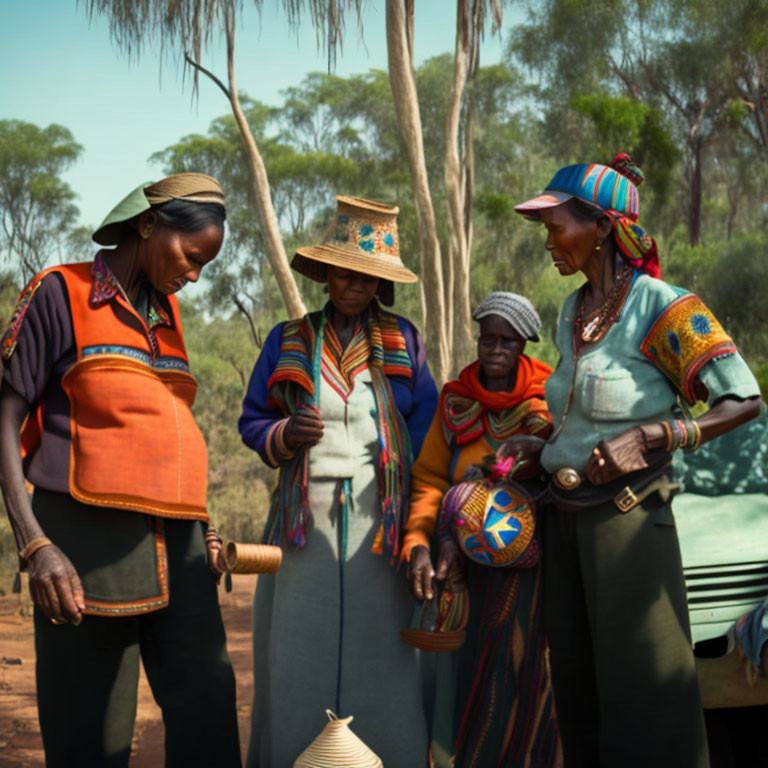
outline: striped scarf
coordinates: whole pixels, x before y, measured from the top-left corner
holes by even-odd
[[[413,377],[410,358],[396,316],[382,310],[373,301],[361,318],[350,345],[343,352],[336,335],[328,324],[329,303],[322,311],[284,325],[278,362],[268,382],[269,403],[286,415],[294,414],[302,403],[318,406],[321,375],[345,398],[352,389],[354,376],[367,365],[370,371],[375,402],[378,437],[377,476],[381,509],[381,524],[371,551],[381,554],[387,549],[392,565],[398,564],[402,530],[410,492],[410,474],[412,458],[409,434],[403,418],[395,404],[388,376]],[[277,486],[274,492],[264,537],[265,543],[294,546],[300,550],[306,543],[306,529],[313,519],[308,499],[309,467],[309,448],[302,448],[289,463],[280,469]]]

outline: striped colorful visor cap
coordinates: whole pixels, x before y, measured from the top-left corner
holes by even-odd
[[[639,213],[637,186],[628,178],[611,167],[600,164],[578,164],[564,167],[559,170],[540,195],[515,207],[515,211],[528,218],[536,220],[540,218],[539,213],[542,209],[554,207],[563,203],[574,197],[598,207],[608,212],[614,211],[636,221]]]
[[[567,166],[560,169],[540,195],[515,207],[515,211],[532,220],[540,220],[540,210],[555,207],[574,198],[599,207],[611,218],[616,244],[627,261],[635,268],[653,277],[662,278],[656,243],[637,223],[639,206],[637,186],[643,181],[643,175],[627,154],[621,153],[614,158],[611,166],[599,164],[580,164]]]

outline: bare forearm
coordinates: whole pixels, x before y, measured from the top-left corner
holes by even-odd
[[[26,486],[22,467],[19,436],[21,427],[29,409],[27,403],[19,395],[5,387],[0,394],[0,484],[6,509],[15,535],[17,545],[20,550],[31,540],[44,535],[40,526],[33,514]]]
[[[609,482],[615,478],[647,467],[646,455],[673,451],[680,447],[688,446],[694,449],[703,443],[728,432],[758,415],[761,401],[758,397],[741,400],[731,397],[725,397],[720,400],[704,415],[695,421],[661,422],[631,428],[609,441],[602,441],[594,448],[586,467],[586,473],[591,482],[597,485]]]
[[[728,432],[754,418],[758,415],[760,407],[760,399],[756,397],[742,400],[730,397],[725,397],[718,401],[707,413],[695,420],[701,432],[700,444],[707,442]],[[669,435],[661,424],[650,424],[640,427],[643,433],[645,445],[647,450],[663,449],[667,444]]]

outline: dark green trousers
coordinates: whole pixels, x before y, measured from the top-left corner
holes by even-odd
[[[215,582],[207,568],[201,523],[170,520],[165,522],[170,592],[169,607],[134,617],[85,616],[80,626],[54,625],[37,609],[35,615],[35,636],[37,659],[37,689],[40,723],[48,768],[128,767],[135,716],[140,659],[144,666],[152,691],[164,717],[166,766],[229,768],[240,764],[234,673],[227,653]]]
[[[691,642],[684,581],[676,531],[669,507],[646,504],[622,515],[611,501],[596,508],[574,512],[547,510],[545,524],[545,624],[549,643],[552,680],[566,768],[705,768],[708,764],[705,732]]]

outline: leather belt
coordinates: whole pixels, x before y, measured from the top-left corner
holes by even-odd
[[[680,484],[671,480],[670,475],[662,474],[635,492],[628,484],[616,494],[612,500],[620,512],[625,514],[629,512],[654,493],[658,493],[664,504],[668,501],[672,492],[681,489]],[[552,475],[552,483],[562,491],[571,491],[590,481],[574,468],[566,467],[558,470]]]

